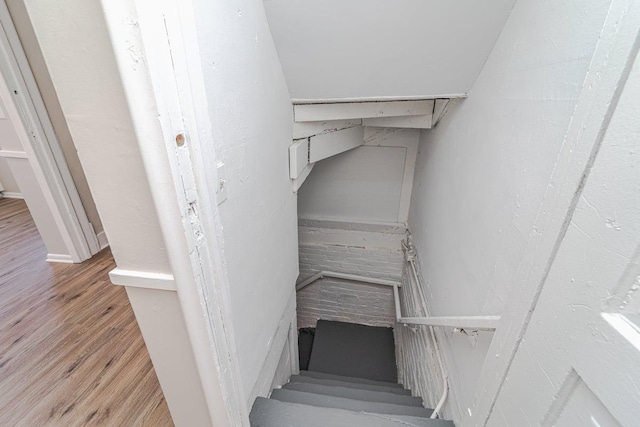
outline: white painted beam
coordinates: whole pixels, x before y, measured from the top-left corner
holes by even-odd
[[[315,164],[316,163],[311,163],[306,165],[306,166],[301,172],[299,176],[293,179],[292,180],[292,189],[294,193],[296,193],[302,185],[311,172]]]
[[[363,126],[374,127],[398,128],[415,129],[429,129],[432,127],[433,117],[431,113],[425,115],[401,117],[384,117],[363,119]]]
[[[309,139],[303,139],[294,142],[294,144],[289,147],[289,156],[290,178],[294,179],[299,177],[309,162]]]
[[[294,122],[293,127],[293,139],[295,140],[336,131],[352,127],[362,125],[362,119],[354,119],[352,120],[326,121],[318,122]]]
[[[352,149],[364,144],[364,128],[359,126],[316,136],[309,138],[309,162],[312,163]]]
[[[450,102],[450,99],[436,99],[434,105],[433,114],[432,127],[436,126],[436,125],[444,115],[446,112]]]
[[[383,117],[416,116],[432,114],[434,102],[433,100],[415,100],[413,101],[366,102],[344,103],[306,104],[294,105],[294,121],[299,122],[310,122],[336,120],[342,120]]]

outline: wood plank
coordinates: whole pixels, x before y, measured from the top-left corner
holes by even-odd
[[[116,266],[108,248],[82,264],[49,264],[45,262],[46,250],[23,200],[0,198],[0,330],[0,425],[86,426],[91,425],[172,426],[172,420],[124,289],[109,282],[108,272]]]
[[[352,120],[326,121],[314,122],[299,122],[301,123],[294,122],[293,127],[293,140],[305,138],[317,135],[336,131],[348,128],[362,125],[362,119],[354,119]]]
[[[435,101],[433,115],[433,120],[432,127],[437,125],[437,124],[446,112],[450,102],[450,99],[437,99]]]
[[[309,162],[308,160],[309,152],[309,139],[302,139],[304,140],[295,141],[289,148],[289,160],[290,178],[293,179],[299,177]]]
[[[365,102],[345,103],[307,104],[294,105],[294,122],[310,122],[336,120],[343,120],[382,117],[390,117],[424,115],[433,114],[434,100],[416,100],[412,101]]]
[[[360,126],[330,133],[316,136],[310,138],[309,157],[310,164],[318,161],[352,149],[364,144],[364,128]]]
[[[411,129],[431,129],[433,118],[432,114],[425,114],[427,115],[400,117],[386,117],[363,119],[363,126],[376,127],[398,128]]]

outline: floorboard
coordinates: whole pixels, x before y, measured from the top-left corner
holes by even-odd
[[[108,248],[82,264],[51,264],[46,262],[46,250],[23,200],[15,199],[0,199],[0,426],[137,426],[160,427],[173,425],[155,373],[124,289],[109,282],[108,272],[116,266]]]

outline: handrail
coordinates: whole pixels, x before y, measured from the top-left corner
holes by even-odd
[[[349,280],[378,285],[389,286],[393,288],[396,322],[405,325],[424,325],[429,327],[431,337],[434,344],[436,354],[443,379],[443,391],[440,399],[430,418],[437,418],[448,396],[448,376],[433,327],[451,327],[461,329],[486,330],[495,330],[500,322],[501,316],[440,316],[402,317],[399,288],[403,286],[401,282],[343,273],[328,271],[320,271],[302,282],[296,285],[296,291],[303,289],[316,281],[326,277]],[[417,283],[422,304],[427,315],[426,299],[421,288],[415,265],[415,255],[403,240],[402,245],[406,256],[406,260],[411,266],[411,272]]]
[[[296,285],[296,290],[300,290],[316,281],[326,277],[348,280],[387,286],[395,286],[400,287],[402,286],[401,282],[356,275],[327,271],[321,271],[302,282]]]
[[[500,316],[430,316],[428,317],[408,317],[398,319],[398,323],[409,325],[424,325],[431,326],[450,327],[463,329],[482,330],[495,330],[500,320]]]
[[[349,280],[378,285],[393,287],[394,291],[395,313],[397,322],[404,325],[420,325],[446,327],[480,330],[495,330],[500,320],[500,316],[437,316],[415,317],[406,317],[402,316],[398,288],[403,287],[401,282],[330,271],[321,271],[295,286],[298,291],[325,277],[345,280]]]

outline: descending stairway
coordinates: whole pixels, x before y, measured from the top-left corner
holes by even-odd
[[[389,427],[401,426],[430,427],[453,427],[453,422],[429,418],[433,409],[424,408],[421,398],[412,396],[410,391],[397,384],[395,353],[392,329],[320,320],[313,335],[305,331],[304,340],[311,347],[308,370],[301,370],[300,375],[295,375],[280,389],[274,389],[269,399],[257,397],[250,415],[251,427]],[[304,367],[307,361],[301,361]]]

